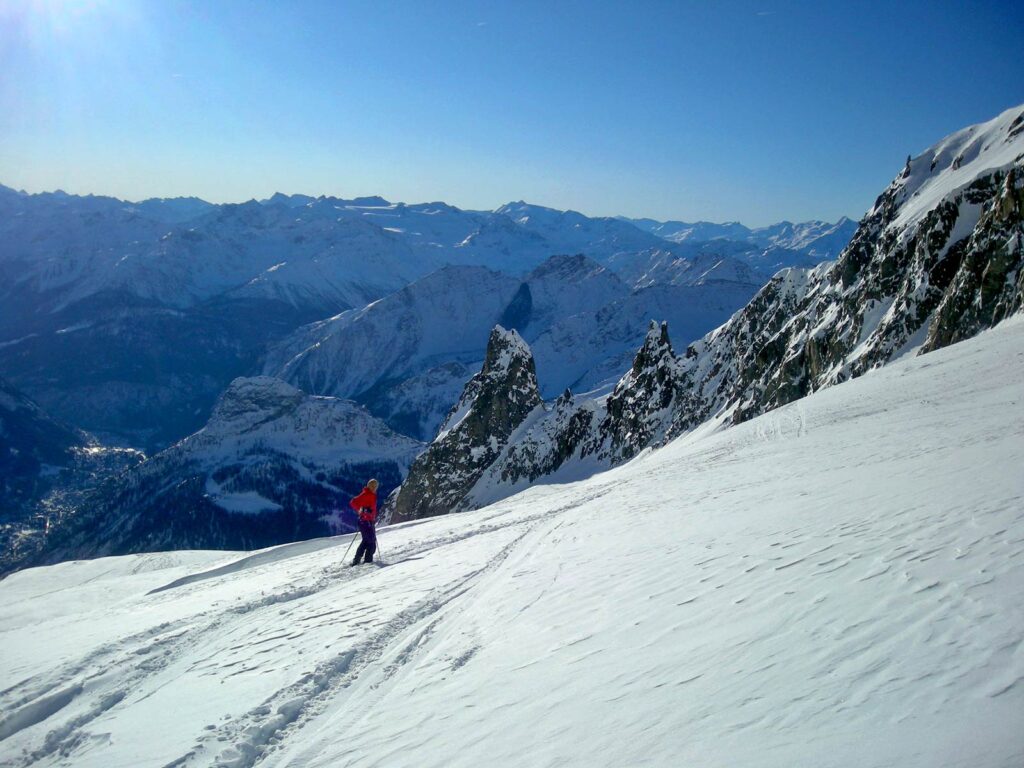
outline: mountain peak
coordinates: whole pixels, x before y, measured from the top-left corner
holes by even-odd
[[[243,431],[250,429],[271,419],[277,418],[298,406],[306,396],[303,392],[280,379],[268,376],[242,377],[234,379],[216,402],[211,417],[210,423],[229,424]]]
[[[657,364],[661,361],[674,355],[668,333],[668,322],[651,320],[648,329],[644,342],[634,359],[633,368],[635,373],[647,367]]]
[[[513,329],[506,329],[500,325],[496,325],[492,330],[489,337],[483,368],[482,375],[492,375],[507,371],[515,364],[525,364],[532,369],[533,363],[533,357],[530,348],[517,331]]]
[[[393,506],[396,521],[406,520],[447,513],[461,509],[467,495],[489,466],[494,463],[513,433],[541,403],[533,356],[527,344],[516,331],[497,325],[491,333],[482,370],[467,383],[460,399],[447,418],[437,438],[414,463],[405,482],[388,506]]]

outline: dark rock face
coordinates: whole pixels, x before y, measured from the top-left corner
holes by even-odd
[[[672,349],[668,334],[667,323],[658,324],[652,321],[643,345],[636,356],[631,369],[616,386],[606,403],[606,414],[599,427],[596,440],[592,441],[590,451],[616,462],[630,459],[646,446],[664,438],[672,409],[678,407],[679,398],[686,394],[682,368]]]
[[[60,482],[61,476],[77,462],[76,452],[90,443],[87,435],[52,418],[35,403],[4,380],[0,379],[0,554],[8,548],[9,540],[15,538],[26,528],[25,523],[42,497]]]
[[[415,519],[460,510],[465,496],[487,468],[494,462],[514,431],[541,402],[533,358],[527,345],[517,333],[498,326],[491,333],[482,370],[467,383],[460,401],[451,412],[438,437],[412,465],[407,479],[389,505],[395,521]]]
[[[959,260],[959,267],[938,307],[923,350],[930,351],[970,337],[1021,310],[1024,305],[1024,270],[1021,265],[1024,246],[1024,173],[1019,165],[1009,171],[963,248],[963,254]]]
[[[104,477],[110,476],[138,463],[143,457],[138,451],[99,446],[91,436],[54,419],[28,398],[0,379],[0,576],[39,549],[54,523]]]
[[[652,322],[644,342],[634,359],[631,369],[606,398],[577,400],[568,389],[551,404],[531,411],[498,452],[487,454],[489,465],[466,476],[447,507],[436,507],[431,514],[475,508],[544,477],[555,474],[564,466],[576,463],[596,471],[632,458],[645,448],[667,438],[679,400],[687,396],[683,366],[673,353],[666,324]]]
[[[520,286],[515,295],[503,313],[499,324],[511,330],[519,331],[525,328],[530,322],[533,306],[532,294],[528,283],[524,282]]]
[[[0,488],[3,492],[4,506],[18,503],[22,498],[35,495],[39,485],[45,485],[45,481],[40,475],[44,465],[64,466],[73,460],[73,449],[87,445],[88,437],[83,433],[51,418],[35,403],[5,381],[0,378]]]
[[[727,324],[686,350],[687,368],[693,395],[686,409],[677,415],[677,431],[693,427],[715,412],[731,409],[733,421],[742,421],[836,383],[855,377],[904,355],[922,353],[972,336],[1022,308],[1023,179],[1024,145],[1013,166],[974,177],[911,218],[906,211],[916,196],[907,189],[908,178],[936,162],[937,148],[913,160],[880,197],[837,262],[808,271],[791,270],[778,275]]]

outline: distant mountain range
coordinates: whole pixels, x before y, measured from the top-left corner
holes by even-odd
[[[698,270],[710,280],[730,280],[744,285],[738,295],[718,303],[732,311],[771,275],[748,263],[756,259],[750,243],[735,243],[735,255],[707,255],[623,221],[512,203],[492,212],[464,211],[442,203],[394,204],[375,196],[350,200],[279,194],[261,202],[213,205],[192,197],[131,203],[108,197],[70,195],[60,192],[29,195],[0,186],[0,372],[58,418],[111,439],[150,449],[163,447],[202,426],[219,394],[233,378],[261,371],[266,350],[303,325],[370,304],[446,266],[480,266],[506,275],[510,284],[556,254],[581,254],[616,273],[627,287],[694,283]],[[477,340],[459,362],[479,362],[492,318],[475,332]],[[801,264],[815,247],[812,239],[788,256]],[[725,319],[720,312],[708,319],[713,325]],[[458,361],[438,359],[439,366]]]
[[[5,274],[0,366],[38,406],[10,387],[0,404],[17,414],[4,434],[32,475],[93,439],[79,429],[100,422],[108,435],[173,435],[195,422],[193,433],[142,462],[132,459],[72,490],[36,532],[0,562],[3,569],[70,558],[167,548],[251,547],[327,533],[343,524],[337,512],[366,475],[376,474],[389,494],[385,513],[401,521],[478,507],[533,485],[577,479],[619,464],[693,429],[721,429],[909,355],[922,354],[976,334],[1024,308],[1024,108],[953,134],[912,160],[881,195],[836,260],[801,268],[843,240],[850,222],[747,228],[598,219],[516,203],[491,213],[461,211],[439,203],[409,206],[368,198],[350,201],[277,196],[265,202],[207,208],[192,200],[157,208],[165,220],[110,199],[2,194]],[[54,494],[25,475],[18,481],[24,495]],[[773,276],[761,270],[767,259],[785,265]],[[191,209],[200,213],[184,223],[167,223]],[[163,231],[155,242],[123,239]]]

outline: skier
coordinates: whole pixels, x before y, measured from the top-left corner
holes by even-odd
[[[370,479],[362,491],[349,502],[351,508],[358,513],[358,524],[361,535],[361,541],[356,551],[355,558],[352,565],[359,565],[365,553],[365,563],[372,563],[374,553],[377,549],[375,526],[377,511],[377,498],[376,493],[379,482],[375,479]]]

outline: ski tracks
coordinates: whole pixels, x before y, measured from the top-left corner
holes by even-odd
[[[394,551],[395,566],[429,549],[444,557],[444,549],[469,539],[483,537],[514,529],[513,537],[494,552],[480,567],[474,568],[418,599],[354,645],[334,655],[239,718],[228,722],[200,738],[192,751],[174,763],[178,766],[212,764],[222,768],[250,768],[265,761],[269,763],[294,740],[308,745],[310,737],[294,738],[298,732],[318,725],[319,718],[327,716],[321,726],[335,742],[345,727],[367,711],[377,711],[377,701],[386,694],[391,682],[447,634],[451,620],[462,612],[468,601],[485,600],[490,585],[504,567],[512,567],[531,552],[531,542],[551,534],[564,523],[564,514],[581,505],[575,502],[551,512],[488,523],[432,541],[428,548],[420,543]],[[476,650],[471,646],[450,661],[454,670],[466,663]],[[302,751],[316,750],[317,737]],[[284,764],[291,764],[291,758],[284,754]]]
[[[485,599],[488,584],[503,565],[511,565],[528,556],[537,537],[551,535],[571,512],[606,492],[602,486],[583,498],[562,499],[558,492],[545,499],[534,514],[511,513],[500,505],[486,518],[465,519],[465,524],[411,526],[381,533],[390,568],[347,568],[324,559],[322,542],[310,546],[311,552],[282,552],[275,556],[248,556],[208,573],[179,579],[140,598],[132,610],[161,612],[167,605],[178,606],[148,628],[98,644],[93,650],[45,672],[21,680],[0,693],[0,767],[19,768],[34,764],[72,764],[82,750],[102,749],[109,736],[97,722],[123,702],[136,704],[172,684],[178,675],[211,675],[226,680],[237,673],[260,673],[258,659],[276,656],[279,673],[293,679],[238,716],[224,716],[195,735],[194,747],[167,764],[178,766],[215,765],[230,768],[254,766],[330,709],[332,723],[348,717],[345,710],[357,698],[360,707],[384,694],[388,683],[445,633],[450,619],[467,600]],[[387,591],[403,591],[430,568],[442,571],[448,560],[463,564],[463,572],[416,597],[384,621],[374,622],[375,601],[390,594],[373,585],[387,580]],[[289,640],[314,630],[342,641],[336,653],[316,653],[317,661],[302,669],[303,656],[287,657]],[[286,582],[264,590],[247,589],[245,598],[231,597],[232,580],[260,578],[268,567],[279,570],[283,555],[294,570]],[[447,558],[449,550],[461,547],[485,547],[480,563],[465,570],[465,557]],[[357,584],[369,603],[356,610],[344,603]],[[465,664],[475,651],[471,644],[450,661],[453,669]],[[327,605],[316,597],[334,589],[341,607]],[[279,614],[272,619],[262,617],[269,610]],[[411,568],[402,564],[427,558]]]

